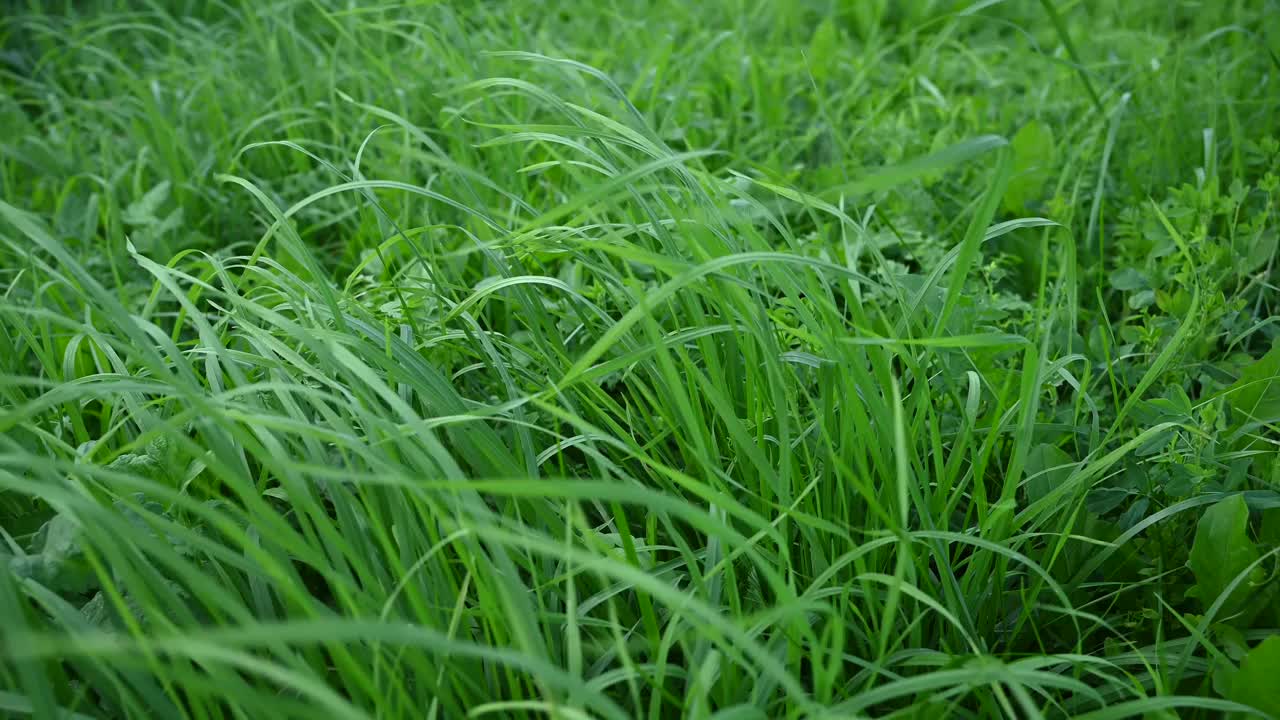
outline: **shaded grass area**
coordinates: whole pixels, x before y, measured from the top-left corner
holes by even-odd
[[[1274,1],[1179,2],[525,3],[368,4],[283,0],[265,3],[16,3],[0,26],[0,711],[44,717],[526,717],[531,718],[1206,717],[1279,715],[1280,539],[1280,350],[1274,349],[1280,101]]]

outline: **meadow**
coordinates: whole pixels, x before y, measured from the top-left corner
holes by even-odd
[[[338,0],[10,0],[0,3],[0,716],[47,718],[464,718],[716,720],[875,718],[1280,718],[1280,216],[1280,4],[1275,0],[823,0],[358,2]]]

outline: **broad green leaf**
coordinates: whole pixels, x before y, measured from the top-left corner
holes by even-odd
[[[1106,515],[1121,505],[1131,494],[1130,490],[1112,487],[1099,487],[1089,491],[1086,496],[1086,507],[1089,512],[1099,516]]]
[[[1013,176],[1003,198],[1003,206],[1009,213],[1020,213],[1042,196],[1044,186],[1052,177],[1055,152],[1054,140],[1051,128],[1038,120],[1033,120],[1021,128],[1010,141],[1014,155]]]
[[[820,81],[824,80],[831,75],[831,71],[836,59],[839,41],[838,31],[832,17],[828,15],[818,26],[814,32],[809,45],[807,53],[808,67],[814,78]]]
[[[66,515],[59,515],[44,524],[36,536],[32,553],[24,556],[9,558],[9,565],[12,572],[19,577],[30,579],[40,584],[60,592],[81,593],[93,588],[96,583],[95,575],[85,559],[81,542],[83,531],[76,521]]]
[[[1127,304],[1132,309],[1137,310],[1147,308],[1156,302],[1156,295],[1154,291],[1150,290],[1143,290],[1130,296]]]
[[[1028,479],[1026,490],[1029,501],[1034,502],[1046,495],[1067,479],[1076,465],[1070,456],[1054,445],[1042,444],[1032,449],[1028,454],[1025,470]]]
[[[1125,267],[1112,272],[1109,277],[1111,287],[1117,290],[1125,292],[1144,289],[1148,289],[1150,286],[1149,282],[1145,276],[1140,270],[1130,267]]]
[[[1280,546],[1280,508],[1269,508],[1262,511],[1262,522],[1259,540],[1265,547]]]
[[[148,225],[158,222],[157,212],[169,196],[171,184],[166,180],[156,185],[141,198],[129,205],[122,214],[122,218],[125,223],[132,225]]]
[[[1223,392],[1231,406],[1238,415],[1234,420],[1237,425],[1255,421],[1266,421],[1280,417],[1280,343],[1276,343],[1262,358],[1245,368],[1239,379]]]
[[[1196,592],[1203,605],[1208,609],[1234,579],[1259,557],[1258,552],[1247,534],[1248,508],[1242,495],[1234,495],[1208,508],[1200,520],[1188,563],[1197,581]],[[1242,584],[1237,587],[1220,611],[1219,617],[1225,617],[1240,610],[1249,598],[1249,588]]]
[[[1272,635],[1250,651],[1241,664],[1238,671],[1231,675],[1229,699],[1255,708],[1273,717],[1280,717],[1280,635]]]
[[[1242,661],[1249,651],[1248,643],[1243,633],[1237,628],[1226,624],[1218,623],[1213,626],[1214,638],[1218,646],[1228,658],[1236,662]]]
[[[1280,234],[1273,229],[1260,232],[1248,239],[1247,252],[1245,256],[1245,262],[1236,270],[1242,276],[1256,271],[1265,266],[1271,261],[1277,249],[1277,242],[1280,238]]]

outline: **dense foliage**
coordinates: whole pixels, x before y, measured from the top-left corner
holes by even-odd
[[[364,3],[323,0],[82,2],[7,2],[0,18],[0,714],[70,717],[461,718],[1280,717],[1280,267],[1280,5],[1274,0],[881,0]]]

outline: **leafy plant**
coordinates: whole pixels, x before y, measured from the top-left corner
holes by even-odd
[[[25,3],[0,17],[0,579],[0,713],[46,717],[810,718],[829,717],[1267,717],[1276,714],[1280,504],[1276,199],[1280,175],[1274,3],[1059,2],[653,3],[420,3],[380,6],[317,0],[249,3]]]

